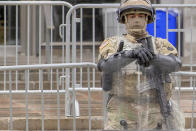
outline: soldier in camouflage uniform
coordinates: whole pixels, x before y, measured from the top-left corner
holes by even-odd
[[[108,93],[107,106],[106,104],[107,112],[107,117],[104,128],[106,130],[113,130],[122,129],[126,130],[131,129],[167,129],[184,130],[184,118],[181,112],[171,97],[173,90],[169,73],[180,70],[181,62],[177,56],[177,51],[174,46],[164,39],[151,37],[146,31],[147,24],[153,22],[154,18],[154,12],[150,2],[147,0],[126,0],[120,7],[118,11],[119,18],[118,19],[120,23],[125,24],[127,32],[128,33],[121,36],[116,36],[108,38],[99,46],[99,57],[98,68],[102,73],[102,85],[104,92]],[[147,74],[152,71],[157,70],[156,74],[160,74],[164,77],[163,82],[165,95],[170,107],[170,114],[168,118],[169,128],[161,113],[159,103],[155,89],[152,85],[152,81],[148,80]],[[141,40],[142,38],[146,44],[151,44],[152,49],[147,48]],[[156,80],[152,75],[151,77]]]

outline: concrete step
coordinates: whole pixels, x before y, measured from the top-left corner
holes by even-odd
[[[83,45],[82,48],[82,58],[83,62],[85,61],[88,62],[86,61],[90,62],[93,62],[93,43],[91,42],[83,42],[82,45]],[[62,55],[62,43],[60,42],[54,42],[53,45],[53,55],[59,57],[59,59]],[[80,56],[81,58],[80,54],[81,52],[80,48],[81,50],[80,44],[81,44],[80,42],[76,42],[76,57],[77,55],[76,61],[80,62]],[[101,42],[102,41],[98,41],[96,42],[95,43],[95,56],[96,60],[98,58],[99,50],[99,46]],[[43,43],[42,48],[42,54],[45,54],[46,45],[47,44]],[[70,45],[70,49],[72,52],[72,45]],[[69,57],[72,57],[72,54],[70,53],[71,56]],[[67,52],[63,53],[66,54],[66,53]],[[72,58],[69,59],[72,60]]]
[[[29,85],[29,89],[32,90],[38,90],[39,88],[39,80],[38,82],[39,76],[35,77],[37,76],[33,76],[31,77],[30,78]],[[51,81],[46,78],[44,78],[43,83],[43,87],[45,90],[50,89],[51,89]],[[18,83],[18,89],[21,90],[25,89],[25,80],[21,80],[22,79],[26,79],[22,76],[22,78],[19,78],[21,79],[17,81]],[[181,87],[190,87],[190,80],[188,79],[184,80],[181,80]],[[95,77],[95,87],[101,87],[101,82],[100,78],[101,76],[99,77]],[[86,77],[84,74],[84,77],[82,79],[82,87],[88,87],[88,82]],[[57,84],[56,77],[51,78],[53,79],[52,84],[52,89],[57,89]],[[4,82],[2,79],[0,82],[0,90],[3,90],[4,88]],[[16,88],[16,82],[15,80],[12,80],[12,89],[15,90]],[[7,79],[6,82],[6,88],[8,91],[9,87],[9,79]],[[92,77],[90,77],[91,81],[90,79],[90,86],[94,86],[93,85]],[[76,83],[79,84],[80,84],[80,79],[78,76],[77,79]],[[62,85],[61,86],[60,84],[59,89],[62,89]],[[70,81],[70,86],[72,82],[73,81]],[[45,75],[47,75],[46,73]],[[33,78],[33,82],[32,80]],[[175,86],[177,86],[176,84]],[[35,80],[36,79],[38,80]]]
[[[39,76],[35,74],[36,75],[30,75],[30,80],[29,82],[31,91],[32,90],[39,89]],[[47,74],[44,74],[43,81],[44,90],[45,89],[50,89],[50,75],[48,78]],[[18,83],[18,89],[23,90],[21,89],[25,89],[25,78],[22,74],[21,77],[19,74],[19,80],[17,81]],[[181,87],[190,87],[191,83],[190,84],[190,79],[181,79],[181,84],[180,82]],[[101,87],[101,77],[99,73],[96,74],[98,74],[95,78],[95,87]],[[87,73],[84,73],[82,79],[82,87],[86,87],[88,86],[87,75],[84,75]],[[56,77],[54,74],[52,78],[53,79],[52,84],[53,82],[53,89],[56,89],[57,84]],[[3,79],[3,80],[0,80],[0,90],[4,89],[4,83],[4,78],[0,78],[1,79]],[[16,80],[14,79],[16,78],[12,79],[12,89],[15,89],[16,85]],[[6,78],[6,84],[7,90],[9,87],[9,78]],[[76,77],[77,79],[76,83],[79,84],[80,84],[80,77],[78,76]],[[90,83],[90,86],[92,86],[92,77],[89,78],[91,79]],[[59,89],[63,88],[62,87],[60,84]],[[92,76],[92,72],[91,75]],[[71,80],[70,82],[72,82]],[[177,86],[176,84],[175,86]]]
[[[190,113],[185,113],[185,129],[190,129],[191,128],[192,114]],[[196,128],[196,119],[194,116],[193,121],[193,128],[195,128]],[[196,129],[194,129],[194,130],[195,130]]]
[[[60,93],[59,98],[59,108],[58,107],[57,98],[57,94],[44,94],[44,104],[42,108],[41,100],[41,94],[29,94],[27,100],[25,94],[13,94],[12,97],[12,113],[13,117],[24,117],[26,112],[26,103],[28,100],[28,112],[29,116],[33,117],[37,117],[41,116],[42,109],[43,107],[44,111],[44,115],[47,116],[57,116],[57,114],[58,110],[59,110],[61,115],[65,116],[65,95]],[[103,116],[102,107],[102,92],[91,92],[91,112],[92,116]],[[88,116],[88,97],[87,92],[77,92],[76,95],[76,99],[78,100],[80,108],[80,115],[83,116]],[[9,117],[10,113],[9,106],[10,108],[10,102],[9,95],[1,95],[0,98],[1,105],[0,106],[0,117]],[[72,95],[71,98],[72,100]]]
[[[24,55],[19,55],[17,60],[15,56],[7,56],[6,59],[6,64],[7,66],[16,65],[16,61],[17,61],[18,61],[18,65],[24,65],[28,64],[28,57]],[[89,50],[89,48],[86,52],[85,50],[83,54],[82,62],[92,62],[94,61],[92,55],[93,57],[92,50],[93,49]],[[59,56],[59,50],[56,50],[56,53],[53,53],[53,56],[52,63],[62,63],[62,57],[61,52]],[[30,65],[35,64],[39,64],[39,57],[35,56],[29,56],[29,63]],[[46,56],[42,56],[41,59],[41,64],[44,64],[51,63],[50,61],[50,57],[47,58]],[[4,66],[4,57],[2,56],[0,56],[0,66]],[[80,56],[78,56],[75,61],[76,62],[81,62]],[[95,57],[97,60],[98,56],[98,52],[96,52],[96,57]],[[80,54],[79,50],[76,54]],[[72,62],[72,58],[70,58],[70,62]],[[66,59],[64,59],[64,62],[66,62]]]
[[[183,71],[190,71],[191,67],[189,66],[182,66],[181,69]],[[193,65],[192,68],[193,71],[196,71],[196,66]]]
[[[83,45],[82,60],[84,62],[91,62],[95,61],[93,59],[92,45],[94,44],[91,42],[83,42],[82,45]],[[63,54],[62,46],[62,42],[53,42],[53,53],[52,51],[53,58],[52,63],[62,63],[62,52]],[[41,53],[41,63],[43,64],[50,63],[50,56],[46,56],[46,50],[45,50],[46,45],[47,44],[43,43]],[[13,55],[7,54],[6,59],[6,65],[16,65],[16,55],[11,54]],[[27,56],[23,53],[19,53],[18,56],[18,65],[23,65],[27,64]],[[29,64],[39,64],[39,57],[37,56],[29,56]],[[81,62],[80,57],[80,44],[81,43],[77,42],[76,54],[77,58],[76,57],[76,62]],[[95,42],[95,57],[97,60],[98,56],[98,48],[101,42]],[[0,56],[0,66],[3,66],[4,64],[4,56]],[[72,47],[70,44],[70,49],[72,52]],[[71,62],[72,60],[72,55],[70,57]],[[66,50],[65,49],[64,54],[66,54]],[[65,57],[64,56],[64,61],[66,61]],[[71,54],[73,53],[69,53]]]
[[[50,71],[46,71],[42,73],[42,78],[44,81],[49,80],[50,80],[51,76],[52,76],[53,79],[56,79],[57,73],[54,71],[52,74]],[[35,72],[31,72],[30,71],[29,76],[30,81],[39,81],[39,72],[37,72],[33,71]],[[80,78],[82,75],[82,80],[87,80],[88,78],[88,73],[84,71],[83,71],[81,76],[79,70],[77,73],[76,71],[76,77],[79,82]],[[21,71],[17,73],[18,80],[25,80],[25,72],[21,72]],[[101,73],[96,71],[95,72],[95,78],[99,80],[101,79]],[[4,81],[4,73],[2,72],[0,72],[0,81]],[[11,78],[12,80],[16,80],[16,72],[12,72],[12,76]],[[6,80],[9,80],[9,74],[7,71],[6,76]],[[91,70],[90,75],[90,79],[92,79],[93,73]],[[62,72],[59,72],[58,77],[59,75],[59,77],[63,75]],[[70,78],[72,78],[72,73],[70,73]]]
[[[52,85],[50,81],[43,81],[43,89],[46,90],[50,90],[52,88],[54,90],[58,89],[57,88],[57,81],[52,81]],[[29,81],[29,90],[39,90],[39,81]],[[24,90],[26,89],[26,85],[25,81],[18,81],[18,90]],[[88,81],[82,81],[82,87],[88,87]],[[4,90],[4,82],[2,81],[0,81],[0,90]],[[14,90],[16,89],[16,85],[15,81],[11,81],[13,82],[11,85],[12,85],[11,89]],[[101,85],[100,81],[97,81],[96,79],[95,83],[95,87],[99,87],[101,86],[100,83]],[[9,90],[9,81],[6,81],[6,90]],[[93,85],[93,81],[90,81],[90,86],[92,86]],[[59,89],[62,89],[62,85],[59,85]],[[75,83],[80,84],[80,82],[78,81]],[[70,84],[71,86],[71,81]]]
[[[19,55],[18,58],[18,65],[24,65],[28,64],[28,57],[24,55]],[[16,65],[16,57],[14,56],[7,56],[6,59],[6,64],[7,66]],[[35,64],[39,64],[39,57],[33,56],[29,56],[29,63],[30,65]],[[53,57],[53,63],[62,63],[62,58],[57,57]],[[44,64],[48,63],[47,62],[47,58],[44,56],[41,57],[42,61],[41,63]],[[0,56],[0,66],[4,66],[4,57]]]
[[[9,118],[10,117],[4,117],[0,119],[0,130],[9,130],[8,128],[10,123],[12,122],[13,124],[13,129],[16,130],[25,130],[26,128],[26,123],[25,125],[26,120],[25,117],[21,118],[17,118],[13,117],[11,122]],[[58,129],[58,118],[56,117],[45,117],[44,120],[44,129],[47,130],[53,130],[53,131]],[[73,130],[73,118],[65,117],[60,117],[60,122],[59,120],[60,126],[60,130]],[[40,117],[34,118],[29,117],[28,122],[29,130],[41,130],[42,128],[42,120]],[[76,129],[79,130],[89,130],[88,117],[79,117],[77,118],[76,119]],[[103,128],[103,117],[99,117],[98,116],[94,117],[91,117],[91,121],[92,127],[91,129],[96,130],[100,129],[99,130]]]
[[[189,79],[182,79],[181,82],[181,87],[190,87],[190,83],[191,83]]]
[[[44,109],[45,129],[57,128],[56,124],[52,125],[48,125],[51,121],[51,123],[57,121],[57,95],[55,94],[45,94],[44,97]],[[92,118],[95,125],[93,123],[93,129],[102,129],[102,125],[98,124],[101,123],[103,118],[102,105],[102,92],[93,92],[91,93],[92,113]],[[28,103],[29,123],[30,125],[36,121],[33,120],[39,121],[41,124],[41,95],[39,94],[29,94],[28,98]],[[13,108],[13,122],[21,123],[25,123],[25,95],[13,94],[13,100],[12,104]],[[181,107],[185,112],[186,128],[190,128],[191,119],[192,105],[192,97],[190,92],[186,92],[181,94],[181,99],[180,103]],[[77,94],[76,98],[77,98],[80,104],[80,110],[81,116],[82,117],[77,118],[77,123],[79,123],[80,118],[84,121],[88,121],[88,97],[87,92],[79,92],[75,93]],[[0,109],[0,123],[2,122],[7,123],[5,122],[10,122],[9,119],[9,95],[1,95],[0,98],[0,104],[1,102]],[[61,117],[64,116],[64,95],[60,95],[60,111],[61,121],[68,123],[72,121],[74,120],[71,118]],[[19,130],[25,129],[25,127],[23,126],[19,128],[15,124],[14,129]],[[86,127],[79,125],[77,129],[88,129],[88,126]],[[61,129],[70,129],[69,125],[64,127],[61,127]],[[0,130],[3,129],[7,130],[5,127],[3,128],[0,125]],[[196,125],[196,120],[194,117],[194,125]],[[40,130],[40,125],[36,128]],[[96,118],[100,118],[101,119],[96,119]]]
[[[44,129],[47,130],[57,130],[58,124],[58,118],[56,117],[48,117],[50,118],[44,117]],[[29,117],[28,122],[29,130],[41,130],[42,124],[42,119],[39,117],[36,118],[36,117],[33,118]],[[67,117],[60,117],[60,129],[63,130],[72,130],[73,128],[73,118]],[[76,120],[76,129],[79,130],[88,130],[89,126],[88,121],[89,123],[89,117],[77,117]],[[13,117],[12,120],[14,130],[22,130],[26,129],[25,123],[26,121],[25,117],[21,118],[19,118]],[[93,116],[95,117],[91,117],[91,121],[92,127],[91,129],[96,130],[101,130],[103,127],[103,117]],[[0,130],[8,130],[9,125],[11,122],[9,117],[2,117],[0,120]],[[191,120],[190,118],[186,118],[185,130],[186,129],[190,129],[191,125]],[[196,125],[196,118],[194,118],[193,128],[196,128],[195,123]]]

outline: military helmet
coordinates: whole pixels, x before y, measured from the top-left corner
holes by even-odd
[[[126,0],[126,1],[121,3],[120,7],[117,12],[118,14],[118,21],[123,24],[125,23],[125,17],[127,14],[139,12],[142,13],[147,14],[148,18],[148,23],[152,23],[154,20],[154,12],[155,12],[153,8],[152,7],[151,2],[148,0]]]

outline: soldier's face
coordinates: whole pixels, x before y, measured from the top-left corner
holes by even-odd
[[[126,17],[127,21],[126,19],[126,23],[129,27],[129,29],[144,29],[146,27],[147,23],[147,18],[146,20],[147,16],[145,14],[139,13],[135,13],[131,14],[128,14]]]
[[[135,13],[133,14],[129,14],[126,16],[130,19],[133,19],[138,18],[145,19],[146,15],[141,13]]]

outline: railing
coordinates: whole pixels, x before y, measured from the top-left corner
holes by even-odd
[[[119,9],[119,4],[79,4],[72,7],[68,12],[66,16],[66,25],[61,25],[66,27],[66,32],[72,32],[72,34],[66,33],[66,62],[85,62],[84,58],[88,57],[91,62],[96,62],[97,57],[98,53],[96,52],[97,47],[101,42],[97,43],[96,41],[97,37],[96,30],[98,30],[98,26],[95,26],[98,21],[97,17],[102,18],[104,39],[111,36],[118,36],[125,32],[125,27],[117,22],[117,16],[116,11],[118,7]],[[154,4],[153,7],[157,10],[161,10],[165,11],[166,15],[165,22],[161,23],[166,26],[166,31],[165,29],[166,34],[165,38],[170,40],[169,34],[174,32],[176,36],[176,46],[178,50],[178,57],[182,59],[183,63],[183,67],[190,67],[190,71],[192,72],[195,65],[193,57],[194,56],[193,52],[195,40],[194,41],[193,35],[195,28],[193,22],[194,14],[189,12],[194,12],[196,4]],[[87,55],[83,55],[85,54],[84,48],[86,43],[83,39],[86,33],[84,27],[85,23],[84,18],[84,13],[87,9],[92,15],[90,20],[92,24],[88,24],[88,28],[92,31],[88,33],[91,38],[89,47],[92,52]],[[177,11],[176,14],[176,28],[170,26],[169,19],[169,15],[172,15],[170,9]],[[192,92],[191,88],[188,88],[189,86],[191,87],[193,82],[192,77],[190,77],[189,81],[190,85],[187,87],[180,87],[182,93],[188,90]],[[93,72],[93,82],[97,79],[94,70]],[[156,38],[158,33],[156,28],[154,28],[154,33]],[[102,12],[101,15],[96,16],[96,12]],[[158,26],[157,25],[157,21],[154,21],[154,27]],[[67,70],[66,75],[70,74],[70,70]],[[76,34],[77,29],[79,29],[79,35]],[[174,89],[178,90],[179,85]],[[76,54],[76,49],[80,51]],[[72,74],[77,74],[74,70]],[[159,20],[161,18],[157,17],[155,18]],[[65,80],[69,81],[69,77]],[[72,54],[68,53],[72,51]],[[73,75],[76,78],[71,79],[78,79]],[[95,87],[94,85],[93,83],[93,87]],[[79,71],[82,72],[82,70]],[[180,82],[182,81],[177,81]]]
[[[4,20],[3,30],[4,38],[3,45],[1,46],[3,54],[1,56],[3,57],[2,61],[3,65],[0,69],[1,74],[3,71],[3,83],[0,87],[1,89],[0,94],[9,95],[9,121],[10,119],[9,130],[14,130],[12,119],[13,119],[13,95],[18,94],[25,95],[25,116],[26,130],[29,130],[29,109],[28,105],[30,94],[41,94],[41,124],[42,122],[41,129],[44,130],[44,94],[57,94],[57,112],[58,120],[57,129],[61,131],[60,118],[60,107],[59,109],[60,100],[59,96],[64,94],[65,100],[64,111],[63,116],[71,116],[70,104],[71,100],[70,92],[72,91],[72,96],[74,102],[73,111],[73,129],[76,130],[76,117],[77,113],[75,108],[76,102],[75,91],[88,91],[88,105],[89,109],[88,113],[89,119],[89,131],[92,127],[91,120],[91,102],[90,91],[101,91],[101,88],[97,87],[95,81],[100,79],[96,74],[96,64],[91,64],[96,63],[98,52],[97,48],[103,39],[111,36],[112,35],[120,35],[124,30],[124,26],[115,21],[117,17],[115,13],[116,10],[119,6],[119,4],[81,4],[73,6],[67,2],[57,1],[0,1],[0,6],[3,6]],[[176,32],[178,43],[178,56],[183,59],[182,49],[182,45],[187,45],[191,48],[185,48],[189,51],[184,52],[184,56],[188,56],[189,61],[183,64],[189,67],[192,73],[194,65],[193,55],[194,39],[193,31],[195,30],[193,22],[194,15],[186,12],[194,12],[195,4],[179,4],[177,5],[152,5],[157,9],[164,9],[166,12],[166,38],[168,39],[170,32]],[[11,6],[14,7],[16,19],[14,24],[16,29],[15,28],[14,50],[9,50],[10,46],[7,40],[8,35],[11,30],[7,29],[7,22],[9,26],[8,12]],[[195,92],[195,83],[194,75],[191,74],[189,82],[190,82],[189,88],[180,86],[181,80],[179,75],[187,75],[187,72],[180,74],[176,72],[176,90],[179,90],[180,92],[187,91]],[[84,28],[85,23],[84,16],[86,10],[92,10],[92,16],[90,20],[92,24],[87,26],[91,28],[91,32],[87,35],[91,35],[91,40],[87,42],[83,40],[84,36],[88,29]],[[168,20],[169,9],[178,8],[177,23],[177,29],[169,28]],[[54,20],[54,16],[55,6],[61,6],[61,15],[59,16],[60,26],[56,28]],[[194,95],[193,93],[192,118],[191,130],[194,126],[193,122],[194,114]],[[102,32],[103,36],[97,40],[99,35],[95,34],[98,28],[103,28]],[[97,27],[96,24],[101,16],[102,20],[100,26],[103,22],[103,26]],[[54,36],[59,33],[61,38],[55,38],[61,43],[57,43],[54,39]],[[33,70],[36,75],[37,83],[33,79],[32,84],[30,79],[33,78]],[[87,76],[86,80],[88,84],[84,85],[84,75],[86,71]],[[23,81],[25,85],[21,90],[20,82]],[[10,53],[14,56],[14,59],[10,60],[9,57]],[[184,28],[182,25],[182,18],[186,18],[184,24]],[[156,28],[154,28],[155,37],[157,33]],[[60,45],[60,51],[55,49]],[[79,35],[77,35],[77,27],[79,30]],[[70,8],[67,13],[65,8]],[[50,84],[44,84],[46,80]],[[182,41],[182,37],[187,39]],[[32,64],[42,64],[40,65],[30,65]],[[92,82],[89,80],[92,76]],[[190,41],[188,41],[189,37],[186,36],[190,36]],[[156,26],[156,22],[155,20],[154,26]],[[187,21],[191,23],[187,25]],[[80,75],[76,75],[78,71]],[[112,27],[111,22],[114,22]],[[93,62],[91,63],[84,63],[85,62]],[[7,66],[9,65],[16,65],[14,66]]]
[[[0,7],[3,7],[4,24],[3,28],[4,32],[4,38],[3,43],[1,47],[1,52],[3,52],[1,62],[4,66],[9,65],[33,64],[54,63],[64,63],[65,59],[64,48],[65,46],[64,31],[62,39],[56,38],[62,43],[61,46],[62,47],[61,51],[54,55],[54,35],[57,37],[54,33],[58,28],[55,29],[54,17],[60,17],[57,21],[61,24],[65,24],[65,13],[67,8],[71,8],[73,6],[67,2],[57,1],[0,1]],[[16,88],[18,88],[17,80],[18,78],[18,72],[16,72]],[[56,6],[61,11],[61,15],[56,14],[57,10]],[[6,73],[4,73],[4,83],[6,83]],[[6,88],[6,84],[4,84],[4,91]],[[11,29],[15,26],[15,30]],[[51,90],[52,88],[52,80],[51,82]],[[48,72],[52,73],[52,70]],[[53,79],[51,74],[51,80]],[[11,46],[10,44],[15,44]],[[14,43],[10,42],[15,41]],[[14,23],[10,21],[16,22]],[[13,35],[15,32],[15,36]],[[59,58],[56,56],[60,56]],[[12,38],[9,37],[12,36]]]
[[[179,107],[181,107],[184,112],[184,113],[189,114],[191,113],[191,121],[190,123],[186,122],[185,128],[190,128],[192,131],[195,127],[195,123],[194,121],[195,115],[194,115],[196,111],[195,110],[195,95],[196,79],[196,72],[186,72],[180,71],[182,72],[177,72],[173,73],[173,75],[175,78],[175,88],[177,97],[176,98],[178,102]],[[190,87],[183,87],[183,80],[186,80],[184,79],[189,79],[190,83]],[[192,97],[192,102],[191,105],[185,101],[188,101],[186,100],[190,101],[191,99]],[[182,108],[186,108],[184,107],[189,108],[189,111],[186,110],[188,109],[184,109]],[[183,94],[183,92],[187,93],[188,92],[189,92],[187,97],[187,94]],[[185,98],[182,98],[183,96],[184,95]],[[192,92],[192,96],[191,95]],[[184,101],[186,102],[183,102]]]
[[[0,72],[8,72],[9,76],[9,90],[1,90],[0,93],[3,94],[8,94],[9,96],[9,130],[13,130],[13,120],[12,122],[13,116],[13,95],[16,94],[20,93],[25,94],[25,116],[26,130],[29,130],[29,114],[28,114],[31,107],[29,107],[29,95],[32,94],[40,94],[41,96],[41,120],[42,124],[41,125],[41,129],[44,130],[44,122],[45,118],[44,109],[44,94],[48,94],[55,93],[57,98],[57,107],[53,107],[57,109],[57,124],[58,122],[56,129],[61,130],[60,127],[61,127],[60,122],[60,115],[64,115],[65,118],[65,114],[60,114],[60,110],[63,110],[60,108],[65,108],[64,104],[64,107],[60,107],[60,94],[65,94],[68,90],[63,90],[65,89],[60,88],[61,83],[60,82],[60,78],[61,78],[60,74],[60,70],[69,68],[70,69],[84,68],[87,69],[87,74],[88,84],[87,88],[76,88],[74,85],[73,87],[68,89],[73,92],[72,93],[72,100],[69,99],[69,101],[72,101],[73,105],[73,129],[76,130],[76,116],[77,112],[74,112],[79,110],[79,107],[76,106],[76,90],[88,91],[88,105],[89,109],[88,110],[89,114],[91,114],[91,104],[90,93],[92,90],[92,88],[90,88],[90,69],[92,69],[96,68],[96,64],[90,63],[67,63],[63,64],[51,64],[31,65],[26,65],[8,66],[4,66],[0,67]],[[57,71],[53,72],[56,74],[56,89],[54,90],[45,90],[44,87],[44,79],[43,81],[44,76],[43,73],[45,69],[52,69]],[[13,87],[13,79],[12,81],[13,76],[12,73],[16,71],[24,71],[25,80],[24,78],[25,85],[24,89],[20,90],[14,90]],[[30,82],[29,84],[30,79],[30,75],[28,74],[33,71],[38,71],[39,73],[38,75],[39,79],[39,90],[36,89],[34,90],[30,88]],[[89,123],[91,123],[91,115],[89,115]],[[64,101],[64,103],[68,102]],[[89,125],[90,129],[91,125]]]
[[[84,62],[88,56],[89,61],[95,63],[97,59],[98,54],[97,50],[97,46],[101,44],[101,42],[97,42],[96,40],[99,35],[95,30],[99,30],[103,34],[103,39],[108,37],[115,36],[119,36],[123,33],[125,33],[125,29],[124,25],[117,23],[117,16],[116,11],[118,7],[119,9],[120,4],[79,4],[72,7],[68,12],[66,16],[66,25],[61,25],[61,27],[66,26],[66,45],[67,43],[66,50],[66,62]],[[166,13],[164,20],[161,25],[165,25],[166,29],[162,31],[165,35],[165,38],[170,40],[169,36],[173,33],[176,40],[174,44],[178,50],[178,55],[183,61],[183,65],[190,67],[190,71],[193,71],[193,65],[195,67],[193,50],[195,41],[193,35],[195,29],[195,25],[193,24],[193,20],[194,14],[190,13],[194,11],[196,4],[154,4],[153,7],[157,10],[162,10]],[[91,48],[92,52],[87,55],[83,55],[86,53],[84,49],[86,42],[82,39],[87,32],[90,38],[89,43],[90,43],[88,48]],[[154,35],[155,37],[161,33],[157,31],[157,21],[158,21],[160,25],[160,17],[164,16],[158,16],[154,19],[158,19],[154,22],[154,29]],[[90,11],[91,16],[88,20],[93,24],[85,23],[85,17],[84,13],[87,9],[89,13]],[[175,23],[169,23],[169,18],[172,16],[176,18]],[[99,24],[103,26],[96,26],[96,23],[99,23],[100,19],[103,21]],[[95,72],[93,72],[93,79],[96,80]],[[88,25],[86,28],[88,28],[88,32],[84,27],[84,25]],[[176,24],[176,27],[172,27],[172,24]],[[76,53],[76,48],[80,52]],[[70,45],[73,48],[70,51]],[[104,30],[100,30],[101,27]],[[71,34],[67,32],[73,32]],[[77,35],[76,32],[80,32]],[[72,52],[72,54],[69,53]]]

